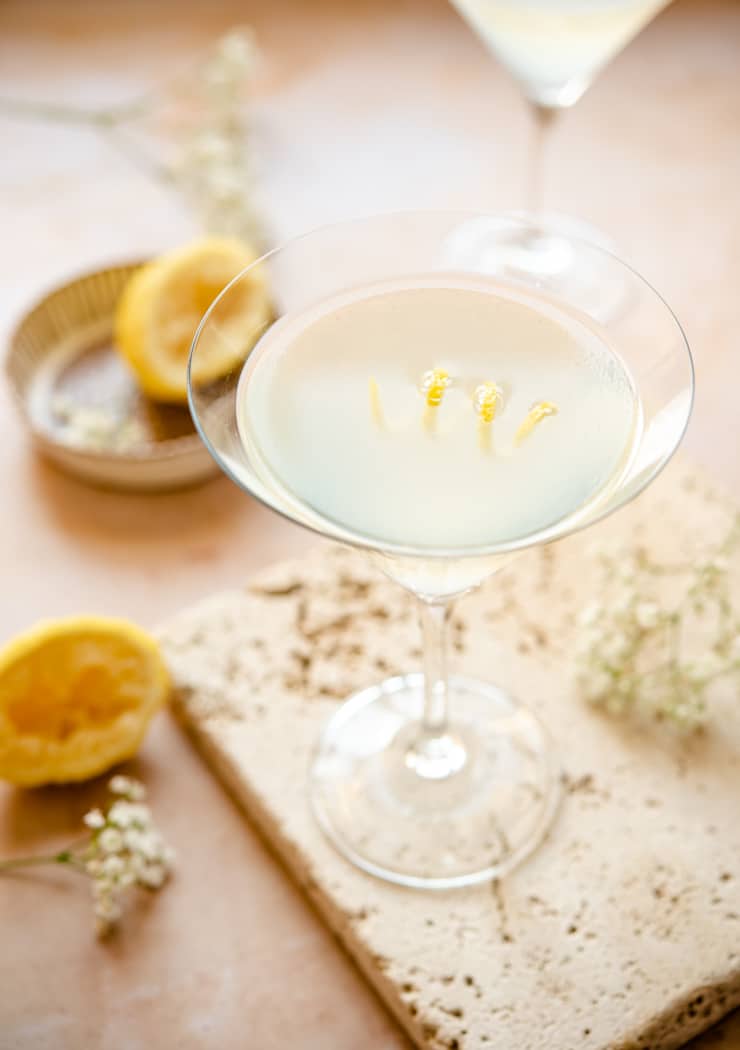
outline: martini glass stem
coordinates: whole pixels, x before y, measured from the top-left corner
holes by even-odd
[[[423,641],[424,659],[424,696],[423,729],[430,736],[444,734],[447,728],[449,700],[448,693],[447,651],[448,643],[448,627],[451,610],[451,603],[437,603],[422,601],[420,615]]]
[[[543,212],[544,204],[545,166],[547,144],[549,140],[551,127],[557,115],[557,108],[531,101],[529,105],[532,116],[532,130],[529,165],[528,207],[531,214],[537,216]]]
[[[447,665],[448,643],[448,628],[452,606],[451,601],[435,602],[420,600],[420,617],[423,640],[424,664],[424,692],[422,717],[412,741],[405,754],[405,765],[420,777],[429,780],[440,780],[452,776],[464,767],[468,757],[463,743],[449,727],[449,689]]]

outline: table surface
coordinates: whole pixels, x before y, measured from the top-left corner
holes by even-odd
[[[420,206],[499,210],[523,205],[529,130],[526,111],[515,87],[451,10],[438,0],[313,0],[217,0],[176,3],[5,0],[0,9],[0,97],[91,104],[126,100],[189,62],[220,31],[244,21],[256,26],[264,57],[252,114],[265,210],[275,235],[296,233],[323,222],[362,213]],[[105,945],[95,942],[85,886],[63,871],[17,876],[0,884],[0,1047],[13,1048],[247,1047],[256,1050],[294,1046],[307,1050],[397,1050],[408,1043],[167,715],[157,718],[136,767],[149,786],[157,817],[179,854],[178,874],[164,893],[132,907],[118,935]],[[740,423],[732,362],[740,319],[740,195],[740,6],[733,2],[678,0],[610,66],[576,108],[556,125],[547,158],[547,207],[584,218],[604,230],[674,305],[694,349],[698,383],[696,411],[686,444],[690,454],[734,493],[740,494]],[[124,495],[88,489],[34,457],[4,386],[0,386],[0,483],[7,495],[0,523],[0,640],[44,617],[84,611],[129,616],[149,626],[214,589],[232,586],[269,561],[305,550],[312,540],[220,479],[194,490],[159,496]],[[86,129],[20,122],[1,116],[0,216],[5,252],[0,314],[2,341],[25,308],[54,282],[101,263],[163,249],[185,239],[193,228],[178,201]],[[99,784],[27,793],[0,788],[0,855],[43,850],[76,833],[83,809],[102,796]],[[740,1021],[734,1019],[700,1044],[727,1049],[740,1045]]]

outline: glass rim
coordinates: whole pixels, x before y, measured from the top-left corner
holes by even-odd
[[[487,212],[463,209],[407,209],[370,214],[319,225],[295,236],[283,239],[280,243],[262,254],[231,279],[214,299],[201,319],[191,342],[187,365],[187,385],[188,407],[197,432],[210,454],[227,477],[261,504],[285,519],[326,539],[392,557],[436,561],[450,561],[510,554],[566,538],[602,521],[634,500],[658,477],[674,457],[687,431],[695,402],[695,367],[688,339],[675,312],[660,292],[630,264],[608,249],[569,232],[556,234],[570,242],[615,262],[650,293],[660,303],[671,319],[679,335],[689,372],[689,397],[686,416],[677,439],[670,450],[654,464],[627,495],[580,519],[576,510],[572,516],[515,539],[497,543],[452,547],[431,547],[394,543],[356,531],[328,517],[306,504],[306,513],[316,518],[315,522],[292,513],[248,486],[233,471],[205,432],[193,395],[192,368],[201,335],[219,304],[250,271],[293,245],[330,231],[403,219],[448,219],[462,222],[477,219],[494,220],[522,230],[548,232],[547,221],[521,212]]]

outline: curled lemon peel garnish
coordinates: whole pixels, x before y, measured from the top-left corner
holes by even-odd
[[[374,377],[370,377],[368,381],[368,390],[371,416],[375,424],[381,428],[384,426],[384,419],[378,384]]]
[[[556,415],[558,411],[557,405],[552,402],[546,401],[540,401],[533,405],[529,412],[518,428],[515,437],[515,442],[517,445],[527,438],[539,423],[544,419],[550,416]]]
[[[422,381],[422,390],[426,397],[426,403],[428,407],[438,407],[441,403],[445,391],[451,382],[449,374],[446,370],[439,368],[434,368],[424,374]]]
[[[452,383],[447,371],[441,368],[435,368],[426,372],[422,378],[421,390],[427,400],[424,415],[424,425],[429,431],[433,430],[436,416],[436,409],[440,406],[446,389]]]
[[[478,417],[478,438],[481,451],[490,452],[491,446],[491,429],[490,425],[494,420],[502,395],[501,389],[494,382],[486,381],[476,387],[473,394],[473,406]]]
[[[473,402],[475,410],[481,422],[489,424],[494,420],[498,406],[502,396],[502,390],[493,382],[487,381],[477,386],[473,394]]]

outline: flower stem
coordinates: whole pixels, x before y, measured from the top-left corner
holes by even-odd
[[[116,110],[92,110],[71,105],[0,97],[0,114],[5,117],[14,117],[19,119],[96,126],[111,126],[120,119]]]
[[[114,126],[106,126],[98,129],[105,137],[106,141],[122,155],[126,157],[130,163],[145,175],[163,184],[171,184],[174,180],[173,173],[167,166],[156,161],[129,136],[125,135],[121,128]]]
[[[58,864],[69,863],[72,858],[68,851],[63,851],[58,854],[15,858],[0,861],[0,871],[5,871],[33,866],[58,863]]]
[[[88,843],[89,839],[85,838],[84,840],[75,842],[65,849],[53,854],[29,856],[0,860],[0,875],[4,872],[29,867],[55,864],[66,865],[84,872],[84,865],[79,856],[75,851],[80,845]]]

